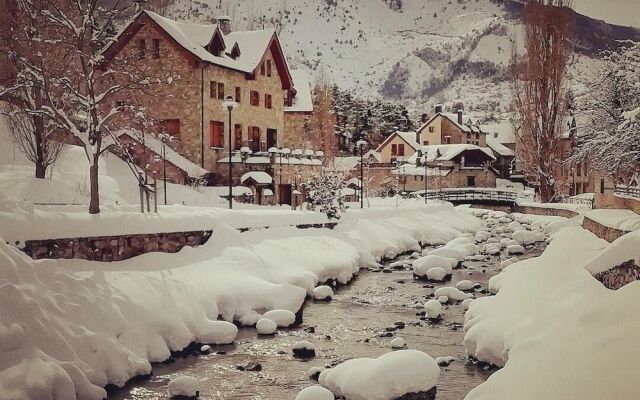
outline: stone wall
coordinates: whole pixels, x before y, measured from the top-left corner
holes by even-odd
[[[601,282],[606,287],[612,290],[616,290],[633,281],[640,280],[640,268],[632,259],[622,264],[611,269],[595,275],[595,278]]]
[[[523,206],[514,206],[511,211],[524,214],[542,215],[545,216],[556,216],[568,218],[572,218],[580,215],[574,211],[565,209],[557,208],[545,207]]]
[[[614,241],[628,232],[608,227],[601,224],[585,216],[583,222],[583,228],[588,230],[593,233],[597,236],[610,242]]]
[[[194,247],[206,243],[213,231],[192,231],[184,232],[113,236],[104,236],[84,238],[73,238],[26,241],[23,251],[34,259],[81,259],[107,262],[124,260],[139,255],[151,252],[157,252],[174,253],[186,246]]]

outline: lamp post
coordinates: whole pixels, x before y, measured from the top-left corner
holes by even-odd
[[[442,168],[443,164],[441,162],[439,163],[438,164],[438,181],[439,197],[442,198]]]
[[[359,140],[357,143],[357,147],[359,148],[360,152],[360,197],[361,209],[365,208],[364,207],[364,193],[363,164],[364,166],[363,160],[363,156],[364,148],[367,144],[368,143],[364,140]]]
[[[571,196],[575,196],[576,194],[576,181],[575,183],[576,175],[576,171],[575,167],[571,167],[572,177],[572,187],[570,193]]]
[[[166,146],[164,138],[163,137],[162,144],[162,149],[163,169],[163,187],[164,201],[164,205],[167,205],[167,184],[166,179],[167,181],[166,170]]]
[[[282,205],[282,200],[281,196],[282,190],[282,160],[283,148],[279,146],[278,150],[279,162],[279,174],[278,195],[278,201],[279,205]]]
[[[229,209],[232,209],[232,203],[233,199],[232,192],[232,135],[231,122],[232,110],[238,106],[231,96],[227,96],[225,101],[223,103],[223,109],[228,110],[228,150],[229,148],[228,157],[228,181]]]
[[[424,192],[425,205],[427,205],[428,201],[427,194],[428,184],[427,163],[427,158],[424,154],[420,159],[420,161],[424,168]]]

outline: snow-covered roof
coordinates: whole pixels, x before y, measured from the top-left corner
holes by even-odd
[[[360,157],[350,156],[348,157],[336,157],[333,159],[334,169],[337,171],[350,171],[358,165],[360,161]]]
[[[311,89],[310,78],[306,71],[302,70],[290,70],[290,72],[296,92],[295,96],[292,100],[292,105],[284,108],[284,112],[313,112],[313,102]]]
[[[273,196],[273,192],[272,190],[267,188],[263,190],[263,195],[266,196]]]
[[[249,73],[253,72],[261,61],[275,33],[275,29],[271,28],[260,30],[231,32],[225,35],[219,28],[217,24],[197,24],[189,22],[181,22],[172,20],[150,11],[143,11],[180,45],[200,59],[218,65]],[[216,30],[222,35],[226,48],[229,52],[237,43],[242,53],[235,59],[225,53],[220,56],[212,54],[205,48],[211,40]]]
[[[165,156],[166,160],[186,173],[190,178],[198,178],[208,173],[209,172],[181,155],[172,149],[167,145],[165,148]],[[152,135],[148,134],[144,136],[144,143],[147,148],[158,155],[162,155],[162,148],[163,142]],[[142,138],[137,134],[124,130],[121,130],[116,133],[116,137],[126,135],[141,144],[142,144]]]
[[[481,125],[480,127],[483,132],[487,133],[487,139],[492,138],[499,143],[506,144],[504,143],[511,144],[516,143],[515,130],[511,122],[507,121],[501,121],[496,123],[490,124]]]
[[[361,184],[361,182],[359,178],[355,177],[350,179],[346,182],[346,186],[350,186],[352,185],[358,188],[360,188]]]
[[[406,175],[413,176],[424,176],[425,172],[425,167],[423,166],[418,167],[414,164],[403,164],[396,169],[392,171],[392,174]],[[441,169],[433,167],[427,167],[427,176],[442,177],[446,177],[451,173],[452,169],[450,168],[443,168]]]
[[[427,127],[433,120],[439,116],[441,116],[448,119],[448,120],[462,131],[466,133],[485,133],[469,116],[463,115],[463,124],[458,123],[458,118],[457,114],[447,113],[437,113],[423,124],[418,130],[419,133]]]
[[[250,179],[254,181],[258,184],[264,184],[262,185],[271,184],[273,181],[272,177],[267,173],[263,171],[251,171],[244,174],[241,178],[241,182],[243,183]]]
[[[515,157],[515,152],[511,149],[505,146],[496,139],[491,136],[492,135],[487,135],[487,143],[488,147],[496,153],[502,156],[507,157]]]
[[[382,157],[381,153],[372,149],[365,153],[364,157],[367,158],[374,160],[379,163],[380,162],[382,161]]]
[[[421,150],[424,156],[425,154],[428,162],[439,161],[449,161],[451,160],[463,152],[468,151],[481,151],[494,161],[496,159],[491,149],[471,144],[448,144],[446,145],[432,145],[422,146]],[[417,153],[408,159],[408,163],[416,164]]]
[[[407,132],[397,131],[388,136],[378,147],[375,151],[380,152],[393,138],[398,137],[402,138],[405,142],[415,150],[420,149],[420,144],[416,140],[416,132]]]
[[[356,192],[355,189],[349,188],[342,188],[340,192],[342,197],[348,196],[351,195],[355,195]]]

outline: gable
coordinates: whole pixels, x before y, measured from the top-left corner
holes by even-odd
[[[410,143],[409,141],[400,134],[401,132],[395,132],[382,142],[375,151],[380,152],[390,144],[394,143],[394,139],[398,139],[398,141],[402,142],[407,145],[410,149],[417,150],[418,147],[416,147],[417,144]],[[415,133],[411,132],[402,132],[404,133],[409,133],[415,135]]]
[[[222,33],[219,28],[216,28],[213,35],[211,39],[207,45],[206,48],[211,54],[220,56],[219,55],[224,52],[226,48],[224,40]],[[236,45],[237,47],[237,42]]]

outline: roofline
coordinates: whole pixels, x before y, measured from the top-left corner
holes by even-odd
[[[455,125],[457,126],[459,125],[471,127],[470,126],[463,123],[461,124],[449,117],[446,113],[440,112],[438,113],[437,113],[426,122],[417,129],[416,132],[421,133],[423,129],[433,121],[437,116],[441,116],[447,119]],[[475,125],[479,131],[479,133],[483,133],[485,134],[487,133],[483,131],[479,125]]]
[[[401,136],[399,135],[400,131],[395,131],[395,132],[388,136],[375,150],[376,152],[380,152],[379,150],[385,146],[393,137],[397,135],[399,137],[412,148],[417,151],[420,147],[420,145],[418,142],[418,146],[417,148],[412,145],[405,139]],[[410,132],[402,132],[405,133],[412,133]]]

